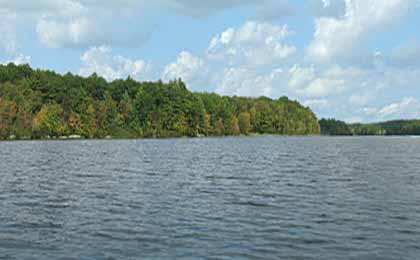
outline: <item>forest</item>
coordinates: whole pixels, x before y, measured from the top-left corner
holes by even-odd
[[[319,121],[321,129],[321,135],[340,136],[372,136],[413,135],[420,135],[420,120],[396,120],[377,123],[361,124],[362,123],[350,124],[346,124],[345,122],[333,119],[322,119]]]
[[[69,73],[62,75],[52,71],[33,69],[28,65],[9,65],[0,65],[0,139],[51,139],[72,137],[79,138],[138,138],[220,136],[263,134],[296,135],[316,135],[320,133],[320,127],[316,116],[310,109],[284,97],[275,100],[264,97],[254,98],[221,96],[213,93],[196,93],[190,92],[184,82],[179,79],[167,83],[161,82],[138,82],[130,78],[108,82],[103,78],[95,74],[88,77],[82,77]]]

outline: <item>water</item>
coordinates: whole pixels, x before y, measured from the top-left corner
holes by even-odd
[[[232,259],[420,259],[420,139],[404,138],[321,138],[254,137],[248,138],[98,141],[0,142],[0,259]]]

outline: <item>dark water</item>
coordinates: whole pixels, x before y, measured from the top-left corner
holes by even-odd
[[[307,138],[258,137],[253,138],[197,139],[118,141],[30,142],[0,142],[0,259],[321,259],[420,259],[420,139],[408,138]]]

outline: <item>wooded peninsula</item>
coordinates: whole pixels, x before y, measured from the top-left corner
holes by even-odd
[[[393,136],[416,135],[420,135],[420,120],[396,120],[376,123],[362,124],[358,123],[352,124],[348,124],[342,121],[337,120],[333,119],[320,119],[321,135],[338,136]]]
[[[88,77],[82,77],[69,73],[61,75],[52,71],[33,69],[28,65],[9,65],[0,65],[0,139],[51,139],[72,137],[77,138],[125,138],[217,136],[262,134],[299,135],[319,135],[321,130],[316,116],[310,109],[284,97],[275,100],[265,97],[254,98],[221,96],[213,93],[194,93],[189,91],[184,82],[179,79],[167,83],[159,82],[138,82],[130,78],[109,82],[95,74]]]

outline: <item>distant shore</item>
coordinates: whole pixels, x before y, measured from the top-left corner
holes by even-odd
[[[420,120],[397,120],[375,123],[366,123],[364,124],[360,123],[348,124],[343,121],[332,119],[324,119],[320,120],[321,135],[337,136],[420,136]]]
[[[100,138],[70,137],[64,136],[58,137],[31,139],[32,138],[12,139],[0,139],[0,142],[20,142],[43,141],[49,141],[53,142],[62,141],[68,142],[77,141],[104,141],[127,140],[159,140],[182,139],[200,139],[235,138],[262,138],[267,137],[290,138],[376,138],[420,138],[420,135],[289,135],[267,134],[249,134],[251,135],[225,136],[201,136],[193,137],[189,136],[169,137],[115,137],[109,136],[105,138]]]

